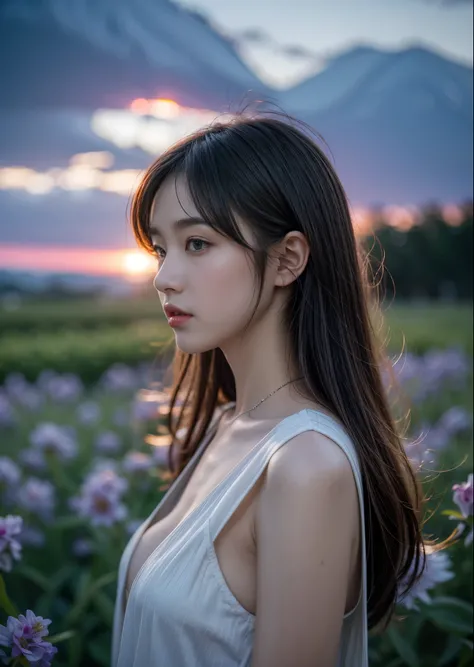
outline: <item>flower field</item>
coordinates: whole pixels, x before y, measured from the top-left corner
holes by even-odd
[[[99,310],[92,316],[85,310],[82,318],[64,317],[63,329],[59,318],[54,327],[16,324],[10,316],[0,338],[0,370],[1,374],[0,397],[0,657],[5,664],[65,667],[94,667],[110,665],[110,644],[118,561],[129,536],[156,505],[166,488],[167,435],[159,417],[166,411],[166,398],[157,366],[149,366],[154,352],[145,342],[169,337],[169,332],[160,332],[151,319],[151,310],[135,325],[114,311],[101,328]],[[473,503],[472,416],[472,338],[470,309],[456,311],[445,309],[399,308],[392,315],[394,361],[399,351],[400,331],[406,335],[406,351],[393,365],[411,408],[411,426],[406,441],[407,453],[422,477],[425,496],[429,497],[425,534],[443,541],[456,528],[459,537],[449,549],[429,554],[426,572],[414,592],[400,600],[396,617],[385,634],[371,636],[371,666],[380,667],[467,667],[473,661],[472,526]],[[110,352],[86,365],[89,351],[97,359],[105,340],[115,340],[117,350],[126,338],[130,350],[141,335],[140,358],[123,358]],[[74,373],[64,347],[74,347]]]

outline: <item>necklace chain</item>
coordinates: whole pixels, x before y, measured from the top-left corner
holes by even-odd
[[[228,424],[229,425],[235,421],[235,420],[243,415],[248,413],[254,410],[262,403],[269,398],[279,390],[285,386],[293,382],[303,379],[303,376],[292,380],[290,380],[281,385],[276,389],[274,390],[268,395],[251,408],[238,414],[229,421]]]

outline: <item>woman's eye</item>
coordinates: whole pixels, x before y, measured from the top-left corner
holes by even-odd
[[[192,238],[188,240],[188,244],[192,243],[203,244],[205,245],[203,246],[207,246],[211,245],[207,242],[201,239],[197,238]],[[197,251],[205,249],[202,247],[199,248],[199,247],[198,246]]]
[[[212,244],[202,239],[196,238],[189,238],[187,244],[187,248],[191,244],[198,244],[198,248],[194,247],[193,254],[199,252]],[[155,257],[160,261],[165,258],[166,252],[163,248],[157,245],[153,246]]]

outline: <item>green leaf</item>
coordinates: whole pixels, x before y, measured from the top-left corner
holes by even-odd
[[[465,521],[465,517],[462,514],[462,513],[456,510],[443,510],[443,511],[439,513],[444,516],[446,516],[453,517],[460,520],[461,521]]]
[[[111,627],[113,622],[114,614],[114,604],[106,594],[101,591],[95,593],[93,599],[93,603],[97,610],[100,614],[106,624]]]
[[[436,667],[443,667],[449,664],[454,657],[458,656],[462,645],[461,641],[459,637],[453,635],[449,635],[447,641],[445,648],[443,652],[436,663]]]
[[[392,625],[387,629],[387,634],[394,648],[401,658],[403,659],[404,663],[410,667],[421,667],[420,663],[414,649],[399,632],[397,628]]]
[[[45,592],[51,592],[51,585],[50,580],[39,571],[31,566],[25,565],[21,565],[16,568],[16,573],[31,582],[35,584]]]
[[[7,593],[5,583],[1,574],[0,577],[0,606],[8,615],[16,617],[20,614],[19,613],[13,604],[10,600]]]
[[[77,566],[70,565],[66,565],[59,570],[55,575],[51,577],[51,592],[57,592],[67,581],[71,577],[76,574],[77,570]]]
[[[86,521],[83,517],[77,516],[67,516],[63,517],[60,517],[54,521],[54,524],[50,527],[54,530],[73,529],[81,527],[86,525]]]
[[[86,571],[83,576],[83,580],[81,585],[78,590],[78,598],[76,603],[67,616],[67,625],[73,625],[84,611],[97,592],[117,579],[117,572],[113,571],[103,575],[96,580],[89,584],[90,576],[89,571]]]
[[[88,644],[88,649],[91,655],[95,661],[104,667],[110,667],[110,641],[108,635],[102,635],[102,637],[92,640]]]
[[[438,597],[432,599],[431,604],[425,605],[425,614],[436,626],[445,631],[460,636],[470,636],[473,631],[473,623],[474,617],[472,604],[456,598],[450,597]]]
[[[49,635],[46,640],[53,644],[59,643],[70,639],[76,635],[76,632],[72,630],[68,630],[68,631],[63,632],[50,637]]]
[[[472,644],[471,642],[471,646],[464,646],[463,649],[461,656],[459,667],[471,667],[473,663],[473,653]]]

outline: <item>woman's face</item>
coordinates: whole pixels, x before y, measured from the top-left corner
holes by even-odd
[[[187,353],[198,353],[225,346],[226,342],[238,336],[250,317],[257,293],[252,263],[246,249],[215,231],[204,222],[188,225],[193,217],[200,217],[187,191],[184,180],[173,176],[166,180],[155,197],[151,218],[150,236],[157,252],[158,270],[154,283],[162,304],[168,303],[192,315],[185,323],[174,328],[178,348]],[[251,240],[249,232],[242,224],[241,229],[247,241]],[[184,219],[185,223],[175,224]]]

